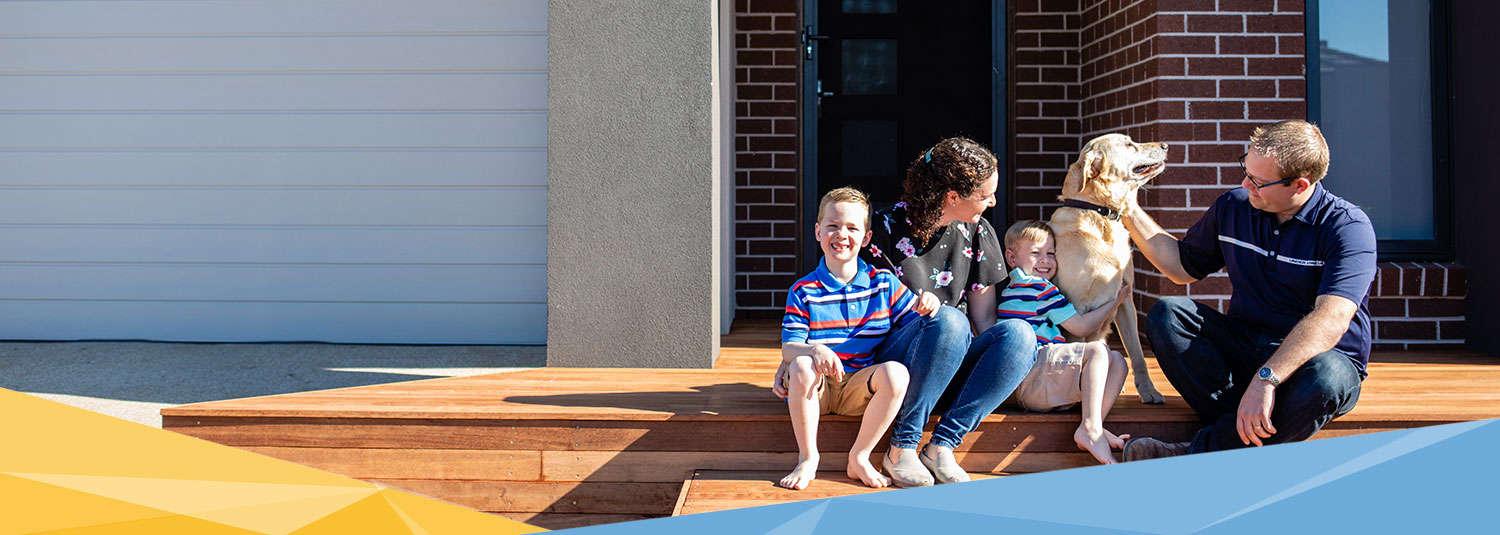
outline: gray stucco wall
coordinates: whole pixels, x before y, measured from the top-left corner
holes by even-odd
[[[549,5],[548,70],[548,365],[611,367],[711,367],[718,353],[720,324],[718,249],[721,245],[715,130],[719,125],[715,112],[715,3],[698,0],[550,0]]]
[[[1454,200],[1455,243],[1459,262],[1468,268],[1468,291],[1466,297],[1466,339],[1469,350],[1500,356],[1500,318],[1500,280],[1493,275],[1500,271],[1500,249],[1494,246],[1494,234],[1497,227],[1494,204],[1500,196],[1500,179],[1495,170],[1495,147],[1500,138],[1494,130],[1500,122],[1500,104],[1495,97],[1495,87],[1500,86],[1500,77],[1493,68],[1500,63],[1500,50],[1494,46],[1494,26],[1500,22],[1500,5],[1489,2],[1453,2],[1451,31]]]

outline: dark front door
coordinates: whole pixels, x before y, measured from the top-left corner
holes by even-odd
[[[901,1],[893,0],[807,0],[804,6],[805,37],[811,53],[804,47],[804,220],[810,229],[822,193],[848,184],[867,192],[876,208],[898,202],[907,166],[937,141],[948,136],[964,135],[993,148],[1003,157],[1005,151],[997,130],[997,108],[1004,109],[1000,64],[996,59],[998,14],[1004,15],[1003,3],[986,0]],[[804,271],[809,271],[820,256],[813,241],[805,238]]]

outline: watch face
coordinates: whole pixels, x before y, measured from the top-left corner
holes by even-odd
[[[1259,370],[1258,374],[1260,378],[1265,379],[1269,379],[1272,374],[1271,370],[1267,367],[1264,367]]]

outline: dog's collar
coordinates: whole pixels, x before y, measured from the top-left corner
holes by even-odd
[[[1121,212],[1111,208],[1076,199],[1069,198],[1063,201],[1063,206],[1090,211],[1097,213],[1112,221],[1119,221],[1121,217]]]

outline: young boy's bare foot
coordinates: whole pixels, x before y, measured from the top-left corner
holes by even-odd
[[[1101,429],[1096,432],[1091,432],[1082,425],[1075,432],[1074,439],[1079,448],[1090,453],[1102,464],[1113,464],[1117,462],[1111,450],[1123,448],[1123,443],[1130,435],[1125,435],[1121,438],[1106,430]]]
[[[1110,447],[1115,450],[1123,450],[1125,442],[1131,438],[1131,434],[1116,435],[1106,429],[1103,432]]]
[[[794,490],[804,490],[816,476],[816,472],[819,462],[819,458],[810,458],[800,461],[793,471],[779,481],[778,486]]]
[[[852,479],[861,481],[866,485],[873,488],[884,488],[890,486],[891,480],[874,467],[869,461],[868,456],[851,455],[846,471],[847,475]]]

